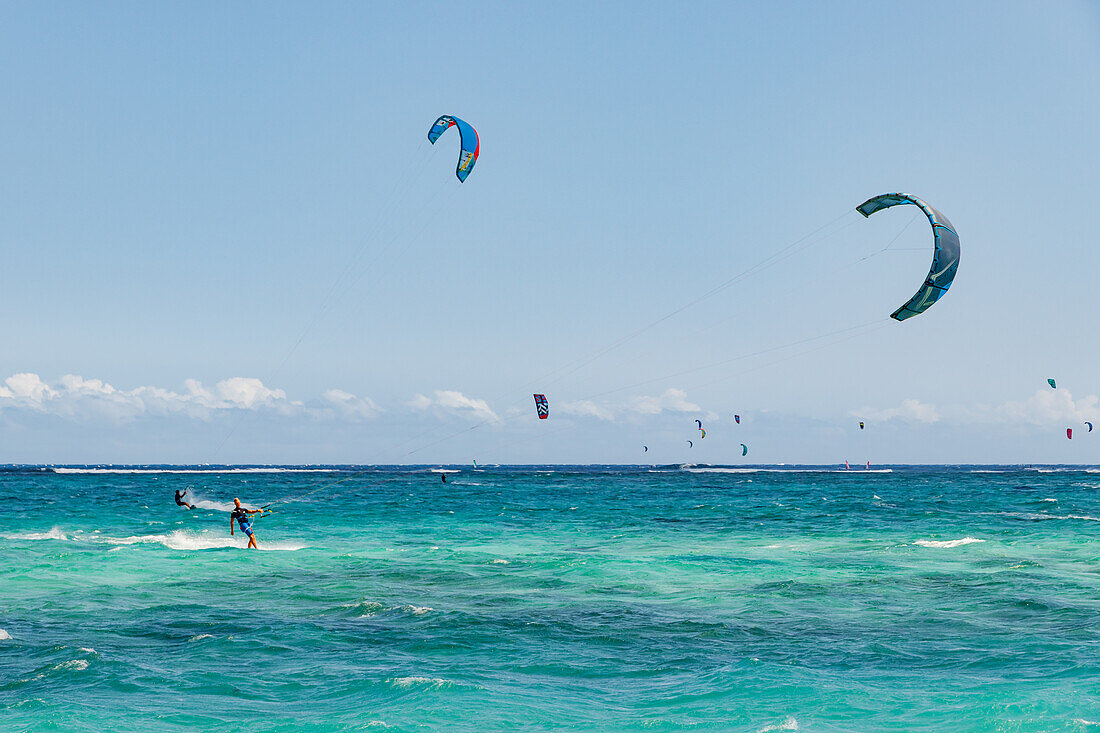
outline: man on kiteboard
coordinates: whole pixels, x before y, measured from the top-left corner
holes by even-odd
[[[190,503],[184,501],[184,497],[188,491],[186,488],[181,491],[177,489],[175,492],[175,503],[179,506],[183,506],[190,510],[194,508]]]
[[[253,510],[245,509],[241,504],[239,498],[234,498],[234,507],[230,519],[231,537],[234,533],[234,521],[238,522],[241,530],[249,537],[248,548],[258,549],[254,534],[252,527],[252,521],[248,516],[254,514],[261,514],[262,510]]]

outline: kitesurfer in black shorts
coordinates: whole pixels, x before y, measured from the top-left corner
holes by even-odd
[[[190,510],[194,508],[190,503],[184,501],[184,497],[187,493],[189,489],[179,490],[177,489],[175,492],[175,503],[179,506],[183,506]]]

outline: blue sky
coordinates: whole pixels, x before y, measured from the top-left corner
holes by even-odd
[[[5,5],[0,13],[0,317],[0,462],[168,461],[329,462],[741,462],[993,462],[1100,462],[1100,433],[1081,434],[1097,405],[1096,287],[1100,141],[1100,11],[1094,3],[837,3],[562,4],[160,3]],[[962,236],[962,263],[952,291],[928,313],[901,324],[883,320],[919,286],[931,257],[928,226],[900,208],[864,220],[851,210],[871,195],[897,190],[919,194],[950,217]],[[455,131],[431,147],[424,132],[444,112],[468,119],[481,133],[481,158],[466,185],[454,179]],[[667,315],[824,225],[827,236],[607,351],[617,340]],[[552,420],[534,420],[532,391],[550,395]],[[708,438],[687,449],[696,417],[708,422]]]

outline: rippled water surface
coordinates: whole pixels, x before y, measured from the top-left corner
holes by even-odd
[[[1087,468],[897,467],[888,472],[782,469],[555,467],[463,469],[444,482],[430,469],[170,471],[147,467],[137,471],[0,469],[0,730],[410,730],[952,730],[1100,730],[1100,470]],[[228,508],[234,495],[253,506],[283,500],[255,524],[261,551],[244,551],[241,534],[230,537]],[[179,510],[171,494],[190,486],[198,508]]]

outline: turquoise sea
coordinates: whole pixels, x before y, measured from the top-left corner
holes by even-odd
[[[442,482],[438,468],[1,468],[0,489],[0,731],[544,731],[708,730],[735,731],[1100,731],[1100,469],[1080,467],[892,467],[875,473],[820,467],[462,467]],[[228,507],[234,495],[252,506],[275,502],[275,513],[255,521],[260,551],[246,551],[241,533],[230,538]],[[177,509],[172,490],[190,486],[199,508]]]

